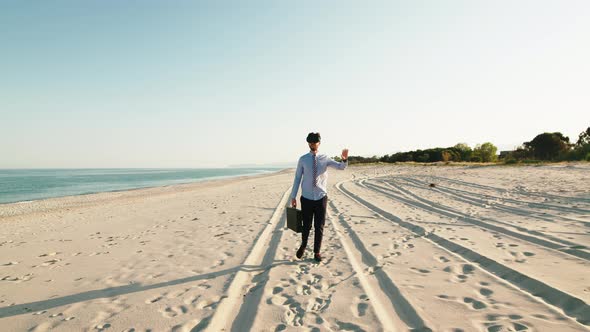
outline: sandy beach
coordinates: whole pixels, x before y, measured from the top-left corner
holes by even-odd
[[[265,175],[137,190],[48,199],[40,201],[0,205],[0,331],[468,331],[589,331],[590,323],[590,164],[584,163],[520,166],[456,166],[382,165],[350,167],[343,171],[329,170],[329,200],[321,264],[313,260],[311,241],[303,260],[295,257],[301,236],[285,227],[285,209],[293,180],[293,169]]]

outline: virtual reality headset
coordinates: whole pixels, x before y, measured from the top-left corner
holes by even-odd
[[[311,132],[313,133],[309,133],[306,139],[307,142],[310,143],[317,143],[321,141],[321,138],[320,133],[315,133]]]

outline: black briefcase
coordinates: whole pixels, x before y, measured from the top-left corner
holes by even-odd
[[[298,233],[302,233],[302,211],[295,208],[289,207],[288,206],[286,210],[287,216],[287,227],[292,230]]]

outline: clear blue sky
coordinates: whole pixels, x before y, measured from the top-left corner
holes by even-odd
[[[311,131],[319,131],[324,136],[320,150],[333,157],[347,146],[353,155],[382,155],[412,149],[492,142],[501,149],[511,148],[545,131],[560,131],[574,140],[590,123],[590,1],[321,1],[153,1],[0,1],[0,168],[41,167],[201,167],[296,161],[307,149],[304,136]]]

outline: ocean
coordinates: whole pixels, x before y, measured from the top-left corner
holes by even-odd
[[[277,172],[280,168],[270,168],[224,168],[190,169],[0,169],[0,204],[36,200],[57,197],[114,191],[188,183],[214,179]]]

